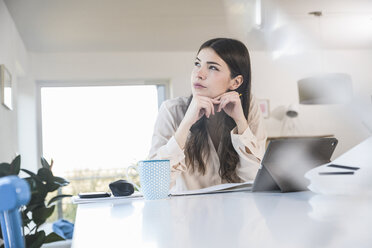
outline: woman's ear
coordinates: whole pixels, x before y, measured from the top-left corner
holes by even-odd
[[[231,79],[230,84],[230,85],[229,89],[232,90],[236,90],[243,82],[243,76],[241,75],[236,76],[235,78]]]

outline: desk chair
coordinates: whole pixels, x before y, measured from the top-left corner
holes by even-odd
[[[31,195],[30,190],[28,183],[24,180],[16,176],[9,176],[0,178],[0,221],[4,242],[5,248],[15,247],[19,248],[23,248],[25,247],[22,229],[22,222],[19,210],[20,206],[27,204],[30,200]]]

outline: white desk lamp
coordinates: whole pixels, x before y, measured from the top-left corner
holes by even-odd
[[[300,104],[338,104],[347,103],[351,101],[352,97],[352,82],[351,78],[348,74],[342,73],[331,73],[327,74],[323,74],[316,76],[306,78],[298,80],[298,86],[299,100]]]
[[[298,80],[298,85],[299,103],[307,105],[324,104],[344,104],[350,102],[352,99],[352,82],[351,78],[348,74],[342,73],[330,73],[326,74],[320,74],[316,76],[305,78]],[[295,124],[301,128],[298,120],[297,123]],[[296,117],[291,119],[296,120]],[[283,124],[288,125],[287,122]]]
[[[298,105],[296,104],[290,104],[285,111],[284,116],[282,122],[281,132],[281,136],[292,136],[301,135],[303,130],[302,131],[302,126],[299,120],[298,115]]]

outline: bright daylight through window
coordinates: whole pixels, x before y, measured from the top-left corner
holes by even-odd
[[[95,191],[109,191],[108,184],[115,180],[124,179],[124,172],[126,167],[146,158],[149,152],[153,129],[158,111],[158,90],[156,85],[139,85],[135,86],[95,86],[73,87],[41,87],[42,142],[43,155],[48,160],[53,159],[53,174],[64,177],[71,182],[69,186],[63,189],[64,194],[76,194],[80,192]]]

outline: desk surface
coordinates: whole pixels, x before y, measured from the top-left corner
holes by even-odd
[[[165,200],[145,201],[141,199],[79,205],[78,208],[72,247],[76,248],[85,247],[145,247],[154,248],[167,247],[176,248],[191,247],[195,248],[202,247],[218,248],[223,247],[312,247],[372,247],[372,197],[356,197],[316,195],[310,192],[290,193],[264,193],[236,192],[230,193],[174,197]]]

